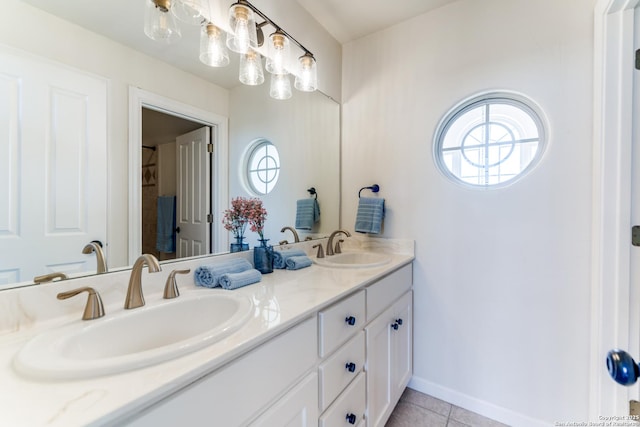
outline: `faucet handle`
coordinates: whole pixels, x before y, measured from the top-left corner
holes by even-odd
[[[91,320],[103,317],[105,313],[104,310],[102,301],[97,291],[90,287],[81,287],[73,290],[57,294],[57,299],[62,300],[70,298],[77,295],[82,292],[88,292],[88,296],[83,315],[82,320]]]
[[[345,242],[344,241],[344,239],[341,239],[336,242],[335,247],[334,253],[337,254],[343,253],[341,251],[341,243]]]
[[[39,284],[54,281],[54,279],[57,279],[64,280],[68,278],[66,274],[61,272],[54,272],[47,274],[43,275],[34,277],[33,280],[35,284]]]
[[[165,285],[163,299],[171,299],[175,298],[179,296],[179,292],[177,284],[175,277],[176,274],[187,274],[192,270],[188,269],[183,270],[175,270],[171,271],[168,277]]]
[[[325,256],[323,247],[321,243],[318,244],[311,247],[314,248],[318,248],[316,257],[319,258],[324,258]]]

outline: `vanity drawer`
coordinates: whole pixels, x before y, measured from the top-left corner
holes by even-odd
[[[357,377],[319,419],[319,427],[348,427],[357,425],[363,420],[366,406],[366,390],[365,383],[366,373],[360,372]],[[348,416],[354,416],[349,420]]]
[[[320,410],[324,411],[340,393],[363,369],[365,360],[365,338],[364,331],[360,331],[356,336],[349,341],[328,359],[319,366],[320,390]]]
[[[347,298],[320,312],[318,317],[319,327],[319,351],[320,357],[324,357],[330,353],[361,329],[364,324],[365,316],[365,291],[362,290]]]
[[[392,303],[411,288],[412,284],[412,265],[409,264],[381,279],[374,284],[366,288],[367,317],[367,321],[374,319]]]

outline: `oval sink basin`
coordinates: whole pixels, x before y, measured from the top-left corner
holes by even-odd
[[[328,256],[324,258],[314,258],[313,261],[319,265],[328,267],[347,268],[368,268],[381,266],[391,261],[391,257],[388,255],[380,253],[364,252],[344,252],[346,253],[337,254],[332,256]]]
[[[117,312],[96,320],[75,322],[71,324],[44,332],[28,341],[14,359],[14,366],[18,372],[30,377],[45,379],[70,379],[85,378],[116,373],[145,367],[187,354],[214,343],[233,333],[249,319],[253,308],[251,300],[241,295],[196,293],[189,295],[183,295],[175,299],[152,303],[136,309]]]

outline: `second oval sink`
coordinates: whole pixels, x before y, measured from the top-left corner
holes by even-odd
[[[391,261],[391,257],[388,255],[380,253],[366,252],[346,252],[322,258],[314,258],[313,261],[319,265],[330,267],[345,268],[366,268],[377,267],[386,264]]]
[[[121,311],[93,321],[80,321],[41,333],[26,343],[14,358],[14,366],[18,372],[31,377],[46,379],[67,379],[86,378],[137,369],[168,360],[195,351],[220,340],[234,332],[249,319],[253,307],[251,301],[242,295],[217,293],[213,294],[193,293],[175,299],[152,303],[138,309]]]

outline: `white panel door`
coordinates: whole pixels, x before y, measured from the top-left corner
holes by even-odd
[[[0,50],[0,284],[29,281],[35,276],[57,271],[69,274],[85,271],[96,271],[95,255],[82,255],[82,248],[93,239],[106,243],[107,155],[107,84],[105,80],[38,58],[15,51]]]
[[[210,128],[207,126],[180,136],[176,139],[177,165],[176,226],[177,228],[176,241],[177,258],[200,255],[209,253],[210,243],[210,229],[207,218],[210,208],[210,165],[207,147],[210,142]]]

